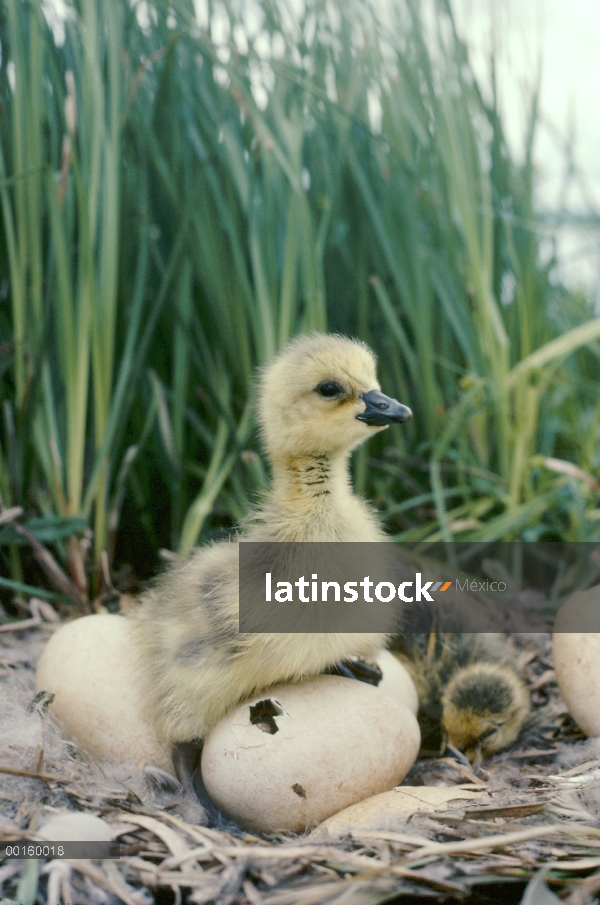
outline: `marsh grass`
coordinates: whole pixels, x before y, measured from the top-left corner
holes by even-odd
[[[547,465],[554,457],[596,474],[600,407],[596,400],[600,324],[585,299],[568,294],[553,278],[553,261],[542,263],[534,197],[537,94],[532,92],[528,137],[521,163],[510,157],[495,96],[483,97],[454,28],[449,3],[439,0],[433,29],[413,0],[398,2],[393,22],[380,23],[368,0],[351,0],[340,13],[324,0],[311,0],[299,21],[281,4],[262,2],[258,37],[243,29],[243,14],[233,3],[213,5],[208,29],[185,0],[133,7],[123,0],[106,5],[84,0],[69,9],[63,44],[56,43],[37,1],[7,0],[0,22],[1,366],[0,491],[4,507],[21,504],[31,517],[80,518],[93,529],[93,549],[82,533],[50,538],[82,591],[102,589],[101,563],[131,562],[141,575],[153,572],[159,545],[188,552],[197,541],[241,519],[266,480],[251,412],[254,371],[297,331],[333,329],[361,336],[379,352],[382,386],[414,408],[415,420],[403,431],[388,432],[355,456],[356,487],[376,500],[393,534],[404,539],[592,539],[600,528],[594,484]],[[23,548],[8,540],[0,548],[4,567],[17,582],[24,579]]]

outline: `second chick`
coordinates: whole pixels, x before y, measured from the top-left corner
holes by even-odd
[[[419,696],[419,720],[422,736],[421,755],[430,756],[441,753],[449,743],[466,754],[470,760],[475,760],[479,752],[486,757],[510,746],[517,738],[530,714],[529,692],[517,669],[504,636],[495,634],[431,634],[415,635],[397,640],[395,654],[411,673]]]

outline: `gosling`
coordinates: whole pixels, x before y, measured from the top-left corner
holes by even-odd
[[[447,636],[421,635],[402,643],[402,650],[395,655],[407,666],[415,681],[419,697],[419,721],[422,733],[422,755],[437,754],[449,744],[464,752],[472,762],[480,755],[490,756],[508,747],[516,741],[530,714],[529,693],[511,657],[503,636],[467,633]]]
[[[239,634],[238,541],[233,539],[200,548],[185,562],[170,568],[144,596],[135,620],[135,632],[147,678],[150,709],[159,728],[175,748],[174,762],[179,774],[191,771],[191,763],[181,766],[181,758],[189,757],[189,743],[194,739],[196,763],[200,742],[225,713],[252,695],[277,683],[295,681],[327,671],[354,656],[367,660],[387,643],[385,633]],[[335,335],[313,334],[295,339],[261,372],[258,390],[258,416],[266,451],[272,467],[272,484],[259,508],[248,519],[241,533],[241,540],[260,542],[379,542],[387,540],[370,506],[353,494],[348,475],[348,455],[357,446],[393,422],[406,422],[413,416],[409,408],[379,391],[374,354],[364,343]]]

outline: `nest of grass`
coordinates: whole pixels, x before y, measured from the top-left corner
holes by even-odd
[[[122,846],[120,858],[108,861],[5,861],[0,868],[0,895],[25,903],[146,905],[151,902],[238,905],[371,905],[427,899],[449,902],[521,902],[545,905],[564,901],[571,905],[586,905],[600,889],[600,740],[586,740],[573,724],[560,697],[554,677],[549,634],[517,636],[521,662],[532,691],[534,718],[517,745],[475,767],[459,754],[418,761],[402,785],[451,787],[481,794],[434,810],[422,811],[385,829],[361,829],[332,840],[312,835],[259,838],[186,823],[178,796],[162,797],[135,767],[109,769],[89,761],[59,734],[42,708],[25,713],[33,697],[35,663],[53,627],[36,614],[27,622],[0,627],[0,708],[3,730],[0,742],[0,842],[35,837],[34,829],[53,812],[68,810],[91,812],[107,821]]]

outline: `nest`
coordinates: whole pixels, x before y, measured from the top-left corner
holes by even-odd
[[[187,823],[181,799],[149,783],[134,765],[110,769],[92,762],[60,735],[41,705],[26,714],[27,705],[33,698],[33,675],[39,652],[53,627],[38,619],[0,628],[0,711],[4,730],[0,742],[0,841],[33,838],[39,822],[58,810],[84,811],[104,818],[122,847],[118,860],[25,861],[6,860],[0,868],[0,896],[35,903],[120,903],[144,905],[151,902],[238,905],[371,905],[427,899],[451,902],[521,902],[551,904],[562,899],[571,905],[586,905],[600,889],[600,740],[586,740],[573,724],[560,697],[552,669],[550,637],[542,634],[518,636],[521,664],[531,687],[535,715],[517,745],[488,761],[473,766],[458,753],[417,762],[403,784],[456,788],[457,800],[432,810],[419,810],[402,823],[350,831],[345,837],[330,839],[314,834],[258,838]]]

